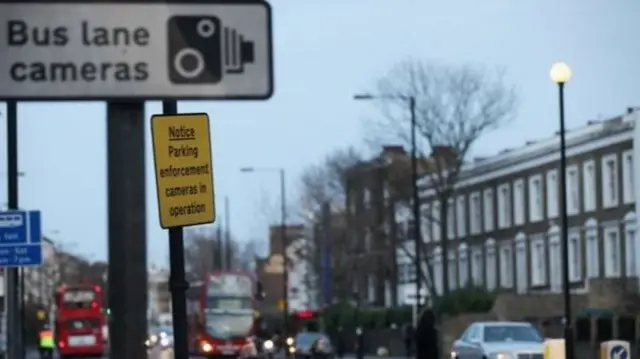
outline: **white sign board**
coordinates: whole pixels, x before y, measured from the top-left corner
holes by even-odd
[[[121,99],[268,99],[273,93],[273,76],[271,22],[271,10],[266,2],[148,4],[138,3],[0,3],[0,99],[35,100],[91,99],[96,100]]]

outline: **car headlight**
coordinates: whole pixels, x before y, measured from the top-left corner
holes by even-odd
[[[149,341],[153,344],[155,344],[157,342],[158,338],[156,335],[151,335],[149,339]]]
[[[201,344],[201,348],[203,352],[211,352],[213,350],[213,346],[210,344],[205,342]]]
[[[269,340],[266,340],[263,345],[264,349],[269,350],[273,349],[274,345],[273,341]]]
[[[296,348],[294,347],[289,347],[289,353],[290,353],[292,354],[296,352]]]
[[[499,353],[493,353],[488,356],[492,359],[514,359],[513,355],[509,353],[501,352]]]
[[[161,346],[165,347],[169,346],[170,342],[168,338],[166,337],[162,337],[159,342]]]
[[[294,339],[290,337],[289,336],[286,340],[286,344],[290,346],[293,345],[294,341]]]
[[[150,342],[148,338],[146,341],[145,339],[145,346],[149,347],[151,343]]]

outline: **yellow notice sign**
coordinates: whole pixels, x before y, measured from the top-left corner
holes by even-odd
[[[215,195],[213,183],[213,173],[209,119],[207,114],[198,113],[194,114],[160,115],[152,116],[151,123],[160,224],[163,229],[177,227],[211,223],[215,221]]]

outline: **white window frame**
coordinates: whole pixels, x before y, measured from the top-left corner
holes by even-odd
[[[594,219],[588,219],[585,224],[585,236],[586,278],[600,278],[600,258],[599,237],[598,222]]]
[[[525,202],[524,198],[525,194],[525,187],[523,179],[519,179],[513,182],[513,205],[514,225],[524,225],[526,220],[525,215],[526,211],[524,206]]]
[[[529,177],[528,184],[528,192],[529,214],[529,222],[534,223],[542,221],[544,218],[544,193],[544,187],[542,179],[542,175],[534,175]],[[538,185],[537,191],[535,191],[535,183],[539,184]]]
[[[490,232],[494,230],[495,226],[495,220],[494,207],[495,199],[492,187],[483,191],[483,206],[484,228],[485,232]]]
[[[629,150],[622,153],[622,158],[623,192],[623,204],[631,204],[635,202],[635,183],[634,162],[633,150]]]
[[[574,231],[569,232],[568,239],[568,248],[569,270],[569,280],[574,283],[582,281],[582,240],[580,231]]]
[[[616,224],[611,226],[608,226],[603,229],[605,276],[607,278],[617,278],[621,276],[622,263],[621,256],[620,230]]]
[[[374,274],[368,274],[367,277],[367,299],[370,303],[375,302],[376,298],[376,279]]]
[[[456,205],[456,216],[457,234],[458,238],[462,238],[466,236],[466,200],[464,195],[457,196]]]
[[[499,247],[500,267],[500,286],[503,288],[513,288],[513,274],[514,270],[513,247],[509,241],[505,241],[506,243],[501,243]]]
[[[517,234],[515,240],[515,247],[516,253],[515,257],[516,265],[516,286],[518,294],[523,294],[527,292],[528,287],[528,283],[527,276],[528,278],[527,259],[527,248],[526,237],[522,232]]]
[[[583,179],[582,184],[583,196],[584,212],[591,212],[597,210],[597,198],[596,194],[597,178],[595,162],[594,160],[588,160],[583,163],[582,168]]]
[[[547,260],[546,241],[543,235],[535,235],[530,238],[531,246],[531,282],[532,286],[544,286],[547,282]]]
[[[485,243],[485,273],[486,285],[487,289],[492,290],[496,289],[498,284],[497,275],[497,264],[496,241],[490,237]]]
[[[471,272],[472,280],[473,284],[479,286],[484,283],[484,270],[483,272],[484,264],[484,257],[481,245],[471,248]]]
[[[625,251],[625,262],[626,276],[636,278],[640,276],[639,260],[640,256],[640,246],[638,240],[638,234],[636,230],[636,216],[635,212],[629,212],[624,218],[624,229]]]
[[[511,218],[512,214],[511,205],[511,189],[509,183],[506,183],[499,186],[497,195],[498,197],[498,227],[501,229],[509,228],[511,225]]]
[[[458,248],[458,280],[460,288],[467,286],[469,283],[469,254],[468,247],[465,243],[461,243]]]
[[[620,193],[620,178],[619,174],[618,157],[614,152],[613,154],[609,154],[602,157],[601,165],[602,203],[603,208],[614,208],[618,206],[620,201],[619,197]],[[609,165],[611,163],[613,165],[611,169]]]
[[[456,237],[456,207],[455,202],[453,198],[449,198],[447,201],[447,237],[450,241]]]
[[[441,240],[440,227],[440,204],[437,200],[431,203],[431,213],[432,221],[431,223],[432,237],[435,243]]]
[[[369,207],[371,202],[371,192],[369,188],[365,188],[364,190],[363,197],[363,203],[365,207]]]
[[[572,165],[567,167],[566,171],[567,191],[567,214],[572,216],[580,213],[581,201],[580,180],[580,176],[579,167],[576,165]]]
[[[560,292],[562,289],[562,251],[560,237],[560,230],[558,226],[554,225],[548,230],[548,264],[549,284],[552,292]]]
[[[448,257],[448,272],[449,287],[452,291],[458,288],[457,278],[458,280],[457,267],[457,258],[455,250],[449,250],[447,255]]]
[[[547,171],[546,176],[546,182],[545,189],[546,193],[547,215],[548,218],[551,219],[557,218],[559,214],[559,189],[558,171],[555,169]]]
[[[364,250],[368,252],[372,250],[372,232],[371,228],[367,227],[364,230]]]
[[[470,234],[476,235],[481,233],[482,221],[483,220],[482,213],[482,200],[479,192],[473,192],[470,196],[469,204],[469,208]]]

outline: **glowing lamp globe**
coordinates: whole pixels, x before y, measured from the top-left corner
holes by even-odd
[[[550,76],[553,81],[558,84],[562,84],[566,83],[571,79],[572,73],[571,69],[567,64],[562,62],[559,62],[554,64],[551,68],[550,72]]]

